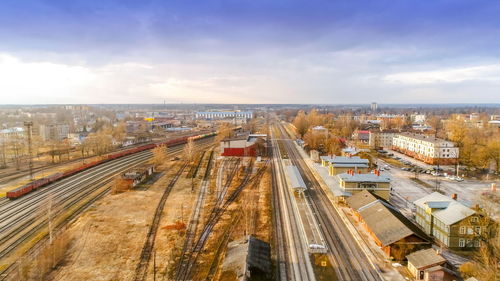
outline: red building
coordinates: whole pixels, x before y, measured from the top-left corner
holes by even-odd
[[[252,134],[243,136],[229,139],[221,140],[221,156],[229,156],[246,157],[244,156],[254,157],[262,154],[260,147],[263,147],[259,144],[264,144],[267,137],[267,135],[263,134]]]

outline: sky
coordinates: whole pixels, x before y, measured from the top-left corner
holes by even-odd
[[[386,103],[500,103],[500,0],[381,0],[367,1],[355,0],[303,1],[263,0],[229,1],[211,0],[196,1],[134,0],[1,0],[0,8],[0,104],[87,103],[253,103],[364,104],[373,102]]]

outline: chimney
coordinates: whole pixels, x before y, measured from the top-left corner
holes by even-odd
[[[455,193],[453,193],[451,197],[452,197],[453,200],[457,200],[457,194]]]
[[[358,170],[358,174],[361,174],[361,170]]]
[[[496,183],[491,183],[491,192],[496,192]]]

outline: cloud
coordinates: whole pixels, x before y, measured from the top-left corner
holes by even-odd
[[[426,71],[408,72],[389,74],[383,77],[384,81],[392,83],[411,84],[415,85],[422,84],[456,83],[471,81],[496,82],[500,82],[500,65],[481,65],[483,66],[463,67],[448,69]]]

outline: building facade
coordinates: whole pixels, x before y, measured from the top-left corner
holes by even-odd
[[[440,244],[450,248],[461,249],[472,249],[480,247],[482,238],[485,234],[490,233],[491,229],[487,218],[478,213],[474,210],[447,196],[435,192],[415,201],[416,211],[415,218],[417,223],[425,233],[433,237]]]
[[[386,200],[390,200],[391,184],[391,178],[386,175],[381,175],[379,171],[375,171],[375,173],[361,174],[356,174],[352,170],[347,172],[349,173],[344,173],[337,175],[339,182],[340,188],[345,192],[347,192],[353,195],[362,191],[367,190],[380,197]]]
[[[334,176],[338,174],[345,173],[350,170],[354,170],[357,173],[367,173],[369,168],[369,160],[361,158],[357,156],[350,157],[338,156],[329,157],[331,156],[321,156],[320,158],[323,166],[328,168],[329,175]]]
[[[0,130],[0,142],[8,141],[14,139],[19,139],[24,137],[25,135],[25,131],[23,127],[14,127],[12,128],[11,128]]]
[[[40,125],[39,129],[39,133],[43,140],[46,141],[52,140],[53,141],[57,141],[62,140],[68,138],[69,130],[69,126],[66,124],[51,124],[47,125]]]
[[[249,111],[212,111],[208,112],[196,112],[195,116],[197,120],[198,119],[223,119],[227,118],[248,119],[252,119],[253,117],[253,112]]]
[[[369,144],[371,148],[391,148],[393,143],[393,137],[397,135],[399,132],[395,130],[374,130],[369,132]]]
[[[355,216],[388,258],[399,261],[405,260],[407,255],[419,250],[431,247],[429,237],[410,221],[394,207],[384,200],[378,198],[369,191],[365,190],[346,199],[348,205],[353,209]]]
[[[457,163],[459,155],[459,148],[452,142],[426,135],[409,133],[400,133],[393,137],[392,149],[398,151],[428,164],[434,164],[449,165]]]

